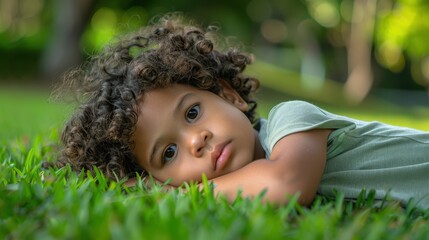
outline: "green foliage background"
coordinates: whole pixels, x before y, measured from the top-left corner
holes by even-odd
[[[257,53],[259,59],[270,61],[279,66],[296,72],[300,71],[303,47],[302,40],[298,36],[305,25],[320,46],[327,78],[343,83],[347,76],[346,56],[347,34],[352,24],[358,19],[362,11],[353,13],[357,3],[366,3],[362,0],[304,0],[294,1],[272,0],[248,0],[226,1],[193,0],[187,1],[151,0],[146,1],[128,0],[120,1],[108,0],[104,1],[88,0],[88,4],[94,2],[95,7],[88,20],[83,35],[79,38],[83,55],[89,55],[95,52],[116,35],[142,26],[155,17],[170,12],[181,12],[204,25],[213,24],[219,25],[225,35],[234,36],[253,52]],[[375,0],[376,4],[375,27],[373,36],[369,40],[373,48],[372,65],[376,81],[375,88],[426,89],[429,81],[429,46],[429,19],[425,14],[429,9],[429,2],[424,0]],[[0,63],[2,67],[0,71],[1,80],[15,80],[19,77],[28,79],[40,72],[40,61],[53,36],[56,16],[65,16],[73,13],[65,12],[59,5],[74,4],[78,8],[74,11],[79,11],[79,1],[61,0],[57,1],[47,0],[0,0]]]

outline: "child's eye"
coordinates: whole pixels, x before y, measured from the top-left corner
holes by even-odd
[[[165,163],[167,163],[174,159],[177,153],[177,146],[174,144],[170,144],[172,145],[168,145],[166,149],[164,151],[162,155],[162,161]]]
[[[194,120],[198,117],[200,112],[200,108],[199,104],[195,104],[197,105],[193,105],[191,108],[190,107],[186,113],[186,120],[190,122],[192,122]]]

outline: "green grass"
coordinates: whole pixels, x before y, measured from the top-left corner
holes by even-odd
[[[288,205],[277,207],[261,202],[259,198],[251,200],[239,197],[231,204],[221,197],[215,198],[208,186],[199,192],[194,184],[186,186],[187,193],[177,190],[167,192],[158,187],[149,190],[140,185],[132,188],[126,188],[120,183],[107,181],[101,174],[74,173],[68,168],[47,170],[40,167],[40,163],[45,160],[51,161],[55,158],[59,132],[70,110],[67,106],[46,102],[48,94],[29,91],[0,91],[0,239],[257,239],[429,239],[429,210],[415,209],[411,203],[404,208],[392,202],[387,202],[380,206],[374,204],[371,192],[362,195],[356,202],[347,202],[339,193],[335,199],[317,198],[311,208],[300,207],[293,199]],[[383,115],[392,116],[396,119],[407,119],[408,114],[417,122],[425,117],[419,113],[406,114],[402,111],[393,111],[385,106]],[[265,114],[264,109],[273,104],[272,100],[261,102],[261,115]],[[378,111],[372,109],[357,117],[378,117],[371,114]],[[348,110],[344,106],[333,110]],[[265,89],[263,93],[268,94],[270,89]]]

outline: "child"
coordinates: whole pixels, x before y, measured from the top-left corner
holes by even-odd
[[[215,185],[214,192],[224,194],[230,199],[234,199],[239,188],[243,195],[252,197],[266,189],[264,199],[277,204],[287,202],[289,197],[297,193],[301,204],[310,205],[316,194],[332,196],[335,190],[344,193],[346,198],[355,199],[364,188],[376,190],[376,199],[383,199],[387,193],[394,199],[406,204],[412,197],[420,207],[429,207],[429,133],[405,128],[394,127],[376,122],[365,122],[329,113],[309,103],[298,101],[284,102],[273,108],[267,120],[255,118],[256,103],[253,96],[258,87],[258,80],[242,74],[246,66],[252,62],[250,56],[235,49],[222,51],[215,47],[213,33],[184,22],[176,16],[163,18],[157,23],[149,26],[119,41],[92,59],[87,68],[82,68],[69,74],[66,82],[79,87],[86,99],[65,126],[62,136],[63,148],[59,164],[70,164],[76,170],[99,168],[107,177],[115,180],[150,174],[158,181],[164,182],[170,179],[169,185],[177,187],[186,182],[200,182],[204,173]]]

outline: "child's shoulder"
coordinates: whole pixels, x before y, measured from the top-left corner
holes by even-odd
[[[269,118],[273,117],[280,114],[284,117],[300,117],[298,116],[306,117],[310,115],[323,113],[323,110],[316,106],[308,102],[300,100],[293,100],[289,101],[286,101],[278,104],[272,108],[269,114]]]
[[[356,124],[357,120],[331,113],[311,103],[305,101],[296,100],[292,101],[287,101],[279,104],[272,108],[268,116],[267,123],[268,128],[273,129],[288,129],[288,131],[304,131],[319,128],[321,129],[330,128],[336,129]]]
[[[290,110],[305,108],[310,109],[320,109],[317,106],[309,102],[301,100],[289,100],[291,101],[286,101],[279,103],[272,108],[272,110],[275,110],[279,108],[286,108]]]

